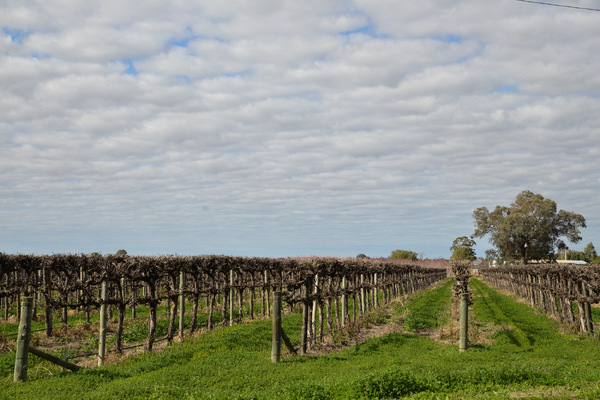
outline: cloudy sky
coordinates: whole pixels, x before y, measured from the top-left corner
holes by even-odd
[[[473,233],[473,209],[508,204],[525,188],[557,201],[558,208],[583,214],[588,221],[579,248],[591,241],[600,246],[600,12],[542,5],[513,0],[336,1],[322,0],[135,1],[1,0],[0,11],[0,251],[15,253],[113,252],[124,247],[130,254],[221,254],[276,257],[306,255],[335,256],[388,256],[393,249],[413,250],[428,258],[447,257],[454,238]],[[566,6],[600,8],[598,0],[555,0]],[[485,238],[478,241],[478,256],[491,247]]]

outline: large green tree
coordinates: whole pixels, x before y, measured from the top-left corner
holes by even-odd
[[[483,237],[490,234],[490,241],[497,249],[500,257],[513,258],[521,258],[521,263],[525,264],[531,259],[542,259],[554,256],[554,248],[563,243],[561,237],[565,237],[570,241],[577,244],[581,239],[579,228],[586,228],[585,219],[582,215],[562,210],[557,211],[556,203],[552,200],[527,190],[517,195],[516,200],[508,207],[499,205],[491,212],[485,207],[478,208],[472,213],[476,227],[473,237]]]

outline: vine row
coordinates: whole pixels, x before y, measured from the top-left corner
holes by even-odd
[[[550,264],[530,264],[522,266],[491,268],[480,270],[482,278],[499,288],[506,290],[528,300],[532,307],[537,307],[564,323],[575,324],[576,320],[573,310],[573,302],[577,302],[578,316],[578,323],[580,331],[586,333],[593,333],[593,322],[591,310],[591,304],[600,303],[600,268],[592,266]]]
[[[304,314],[314,316],[318,308],[322,320],[324,305],[327,310],[327,325],[332,329],[331,302],[335,303],[336,326],[343,326],[349,315],[348,298],[354,298],[353,315],[362,314],[372,307],[376,307],[381,293],[385,304],[394,297],[426,287],[446,277],[446,270],[401,264],[387,260],[368,260],[325,258],[293,258],[279,259],[221,256],[216,255],[140,257],[112,255],[60,254],[44,256],[28,255],[13,255],[0,253],[0,298],[4,303],[6,319],[11,303],[19,302],[20,296],[34,296],[34,311],[43,304],[47,336],[52,336],[52,318],[54,310],[60,309],[63,324],[67,324],[69,309],[85,312],[88,323],[90,310],[95,310],[104,304],[118,310],[118,327],[116,331],[117,352],[123,351],[121,338],[126,308],[130,308],[134,319],[137,305],[146,305],[149,311],[148,332],[145,348],[151,352],[155,339],[157,311],[159,304],[167,301],[169,320],[167,339],[172,341],[176,331],[175,320],[179,302],[181,311],[187,301],[192,303],[192,317],[188,329],[192,332],[197,329],[198,304],[201,298],[206,300],[208,315],[206,329],[213,329],[213,313],[221,311],[221,323],[241,322],[243,305],[248,306],[248,318],[254,318],[255,301],[262,302],[262,314],[269,314],[270,296],[273,291],[281,291],[284,301],[291,307],[304,305]],[[318,333],[304,317],[303,342],[314,340]],[[342,302],[341,323],[338,308],[338,301]],[[180,321],[179,334],[183,338],[183,326]],[[103,295],[103,282],[107,287]],[[323,325],[321,320],[320,337]]]

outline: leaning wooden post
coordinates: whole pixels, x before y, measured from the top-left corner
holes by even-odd
[[[180,272],[179,290],[180,294],[179,303],[180,301],[179,314],[179,340],[183,340],[184,327],[185,305],[185,298],[184,294],[185,284],[185,271],[182,269]]]
[[[22,308],[17,340],[14,376],[14,382],[24,382],[27,380],[28,360],[29,347],[30,341],[33,298],[31,297],[24,297],[22,300]]]
[[[462,293],[460,297],[460,316],[459,351],[463,352],[467,350],[468,346],[468,293]]]
[[[277,363],[280,361],[281,349],[281,334],[282,330],[281,325],[281,312],[282,292],[278,291],[274,291],[273,314],[272,342],[272,352],[271,359],[273,363]]]
[[[103,279],[101,286],[101,297],[100,320],[99,339],[98,362],[98,366],[102,366],[105,358],[106,346],[106,341],[107,311],[107,303],[106,305],[108,284],[107,279]]]

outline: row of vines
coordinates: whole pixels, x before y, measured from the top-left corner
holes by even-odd
[[[521,266],[484,269],[480,271],[482,278],[498,287],[504,289],[528,300],[532,306],[543,310],[564,323],[576,324],[576,317],[573,311],[573,302],[577,304],[577,318],[580,331],[584,333],[593,333],[593,323],[591,309],[591,305],[600,302],[600,268],[593,266],[546,264],[532,264]]]
[[[303,306],[302,350],[306,352],[306,345],[323,336],[324,314],[329,332],[333,324],[331,312],[333,307],[337,327],[344,326],[352,314],[354,320],[370,308],[377,306],[381,294],[385,303],[393,298],[428,286],[446,277],[446,270],[399,264],[390,261],[325,258],[299,258],[277,259],[221,256],[174,256],[144,257],[61,254],[47,256],[0,254],[0,296],[7,319],[10,307],[19,303],[21,296],[32,296],[34,300],[34,319],[40,307],[44,315],[46,335],[50,337],[53,333],[53,313],[61,309],[62,322],[66,327],[69,316],[68,309],[85,313],[88,323],[90,312],[96,312],[103,304],[117,312],[116,346],[118,353],[122,351],[122,336],[124,320],[128,307],[134,319],[137,306],[148,306],[148,331],[144,349],[151,351],[156,338],[157,313],[158,305],[166,303],[169,320],[167,339],[172,341],[176,331],[175,322],[178,305],[181,316],[186,303],[191,304],[191,320],[187,328],[191,332],[199,328],[197,318],[199,303],[205,301],[208,314],[206,329],[213,329],[213,314],[221,312],[221,322],[232,324],[242,321],[242,310],[248,310],[245,317],[254,318],[255,302],[262,302],[262,314],[269,314],[270,296],[273,291],[280,291],[288,307]],[[183,339],[184,319],[180,317],[179,336]],[[320,319],[318,333],[315,322],[317,311]],[[353,300],[353,310],[348,309],[349,299]]]

